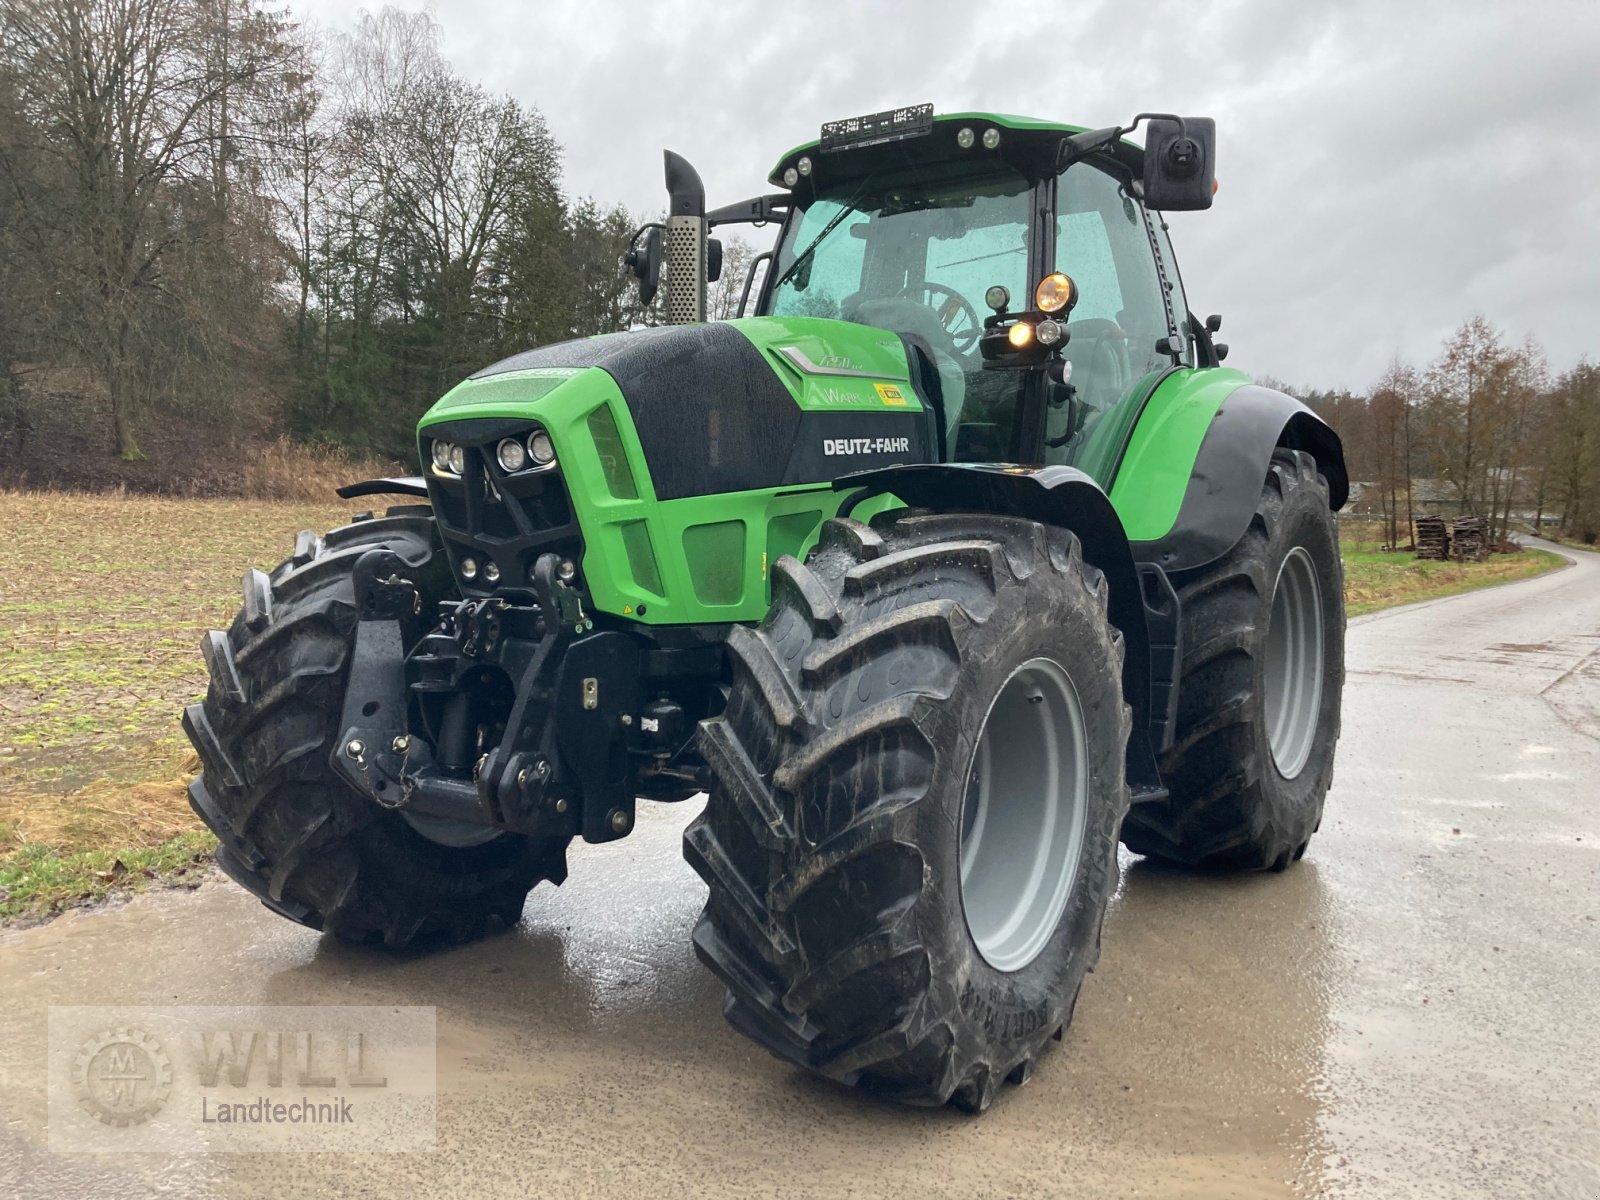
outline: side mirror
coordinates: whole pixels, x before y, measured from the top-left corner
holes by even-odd
[[[1215,121],[1209,118],[1150,117],[1147,122],[1143,185],[1145,203],[1149,209],[1165,211],[1187,211],[1208,209],[1212,203],[1215,190]]]
[[[626,252],[622,260],[639,281],[639,299],[641,306],[648,306],[654,299],[659,289],[664,252],[660,226],[652,225],[643,230],[642,243],[637,243]]]
[[[720,278],[723,262],[723,244],[719,238],[707,238],[706,275],[707,283],[716,283]]]

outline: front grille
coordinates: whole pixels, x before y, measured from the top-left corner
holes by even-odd
[[[429,428],[427,436],[460,444],[465,449],[466,465],[461,477],[441,476],[429,467],[427,481],[442,536],[466,595],[485,595],[531,587],[531,569],[541,554],[555,553],[578,564],[584,548],[559,463],[550,469],[507,475],[493,457],[499,439],[509,436],[525,438],[532,428],[532,423],[495,420],[463,420]],[[463,580],[460,567],[463,559],[472,558],[479,568],[476,579]],[[484,581],[484,569],[491,561],[499,568],[500,578],[493,587]]]

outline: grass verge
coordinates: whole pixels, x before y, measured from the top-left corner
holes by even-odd
[[[1492,554],[1483,563],[1462,563],[1416,560],[1409,552],[1354,549],[1347,542],[1343,548],[1347,616],[1356,616],[1395,606],[1454,595],[1493,585],[1540,575],[1563,565],[1567,561],[1559,555],[1530,547],[1509,554]]]

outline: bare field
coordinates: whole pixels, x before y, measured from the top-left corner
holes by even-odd
[[[269,568],[288,553],[299,528],[323,530],[346,521],[359,505],[42,493],[0,493],[0,726],[0,920],[35,917],[156,880],[193,878],[204,869],[213,842],[189,811],[184,790],[195,764],[177,721],[183,706],[203,693],[207,679],[198,648],[204,630],[227,627],[239,603],[239,577],[249,567]],[[1539,551],[1493,556],[1486,564],[1417,563],[1408,556],[1346,542],[1346,582],[1351,614],[1540,573],[1563,561]]]
[[[184,868],[209,854],[210,841],[186,807],[189,749],[177,722],[182,706],[204,692],[206,677],[198,646],[204,630],[227,626],[238,604],[240,575],[250,566],[269,566],[286,556],[297,529],[342,523],[355,506],[220,500],[184,500],[54,493],[0,493],[0,705],[0,918],[54,908]]]

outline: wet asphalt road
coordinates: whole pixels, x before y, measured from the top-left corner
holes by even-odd
[[[610,848],[575,847],[569,883],[531,896],[520,928],[483,943],[418,958],[343,947],[274,917],[230,883],[142,897],[118,910],[78,914],[0,939],[0,993],[8,1034],[0,1043],[0,1192],[69,1197],[108,1195],[832,1194],[1600,1197],[1600,557],[1580,553],[1574,566],[1538,580],[1351,622],[1344,732],[1327,818],[1305,861],[1285,875],[1197,879],[1126,859],[1099,972],[1089,980],[1072,1030],[1024,1089],[1005,1089],[985,1118],[888,1107],[807,1077],[748,1045],[721,1021],[719,988],[693,958],[687,939],[704,893],[677,849],[692,807],[644,810],[636,835]],[[197,1158],[58,1156],[45,1152],[43,1074],[46,1007],[53,1003],[435,1004],[439,1018],[439,1151],[428,1155],[240,1155]]]

